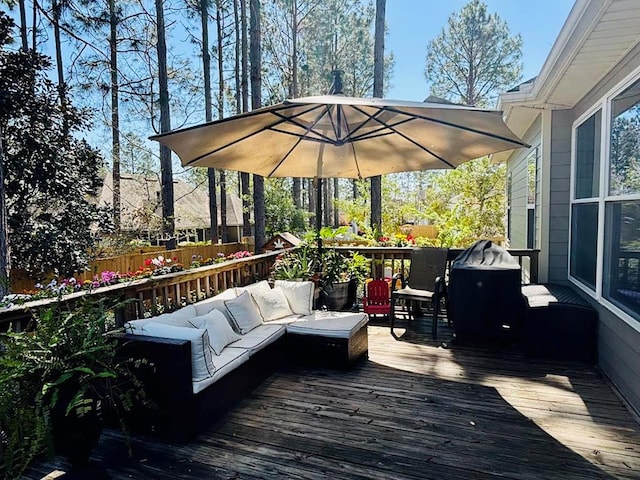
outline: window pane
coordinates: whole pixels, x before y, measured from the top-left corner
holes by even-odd
[[[610,195],[617,195],[635,193],[640,193],[640,81],[638,81],[612,100],[611,138],[610,143],[610,166],[609,189]]]
[[[601,119],[601,111],[598,111],[578,127],[576,131],[576,151],[575,174],[575,198],[593,198],[599,195],[600,145]]]
[[[606,230],[605,239],[605,270],[603,290],[604,296],[622,309],[635,316],[640,318],[640,201],[630,201],[628,202],[613,202],[607,203],[605,211]]]
[[[597,245],[598,215],[598,204],[575,204],[572,206],[571,231],[571,241],[570,274],[591,288],[595,290]]]

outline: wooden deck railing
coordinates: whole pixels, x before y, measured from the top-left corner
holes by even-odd
[[[272,265],[279,252],[273,252],[241,259],[160,276],[141,279],[88,291],[79,292],[65,296],[64,301],[72,302],[86,295],[103,295],[131,300],[124,311],[118,312],[118,324],[128,320],[153,315],[212,296],[232,286],[243,286],[268,277]],[[371,278],[379,278],[383,276],[385,267],[390,267],[392,273],[408,272],[412,247],[335,247],[339,250],[357,251],[371,259]],[[6,330],[10,324],[16,332],[25,329],[32,318],[32,312],[55,301],[54,299],[46,299],[0,309],[0,331]],[[523,265],[523,283],[536,283],[538,278],[538,250],[508,250]],[[451,249],[448,257],[451,263],[462,250]]]
[[[367,247],[356,246],[352,247],[335,247],[339,250],[346,251],[356,251],[373,260],[371,264],[371,278],[381,278],[384,274],[384,267],[390,267],[393,274],[398,273],[408,274],[408,270],[412,247]],[[522,284],[538,283],[538,265],[539,250],[535,249],[512,249],[507,251],[517,259],[522,269]],[[464,249],[449,249],[448,262],[449,266]]]
[[[229,287],[246,285],[267,277],[278,252],[254,256],[160,276],[155,276],[95,289],[90,291],[82,291],[64,296],[62,300],[66,302],[73,302],[87,295],[101,295],[131,301],[126,303],[125,311],[118,312],[118,323],[121,324],[130,319],[140,318],[173,309],[178,305],[188,304],[204,298],[212,296]],[[56,301],[58,299],[44,299],[0,309],[0,331],[6,331],[10,324],[15,331],[25,330],[32,319],[32,313]]]

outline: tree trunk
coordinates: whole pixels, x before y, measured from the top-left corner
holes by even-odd
[[[224,46],[223,37],[223,23],[222,12],[223,2],[218,0],[216,4],[217,49],[218,81],[219,88],[218,93],[218,119],[224,118],[224,90],[225,86],[224,77],[223,50]],[[224,244],[228,241],[227,211],[226,173],[222,168],[219,172],[220,196],[220,211],[221,237]]]
[[[291,2],[291,30],[292,52],[292,77],[291,92],[293,98],[297,98],[299,93],[298,78],[298,15],[298,5],[297,0]],[[292,190],[294,203],[297,208],[301,208],[301,195],[300,178],[293,178],[293,186]]]
[[[330,184],[329,179],[323,179],[322,184],[322,207],[323,205],[322,217],[323,225],[330,225],[330,209],[329,200],[330,196],[329,192]]]
[[[207,169],[208,182],[209,204],[209,210],[211,217],[210,235],[212,243],[218,243],[218,232],[217,203],[216,180],[216,171],[212,167]]]
[[[64,76],[60,30],[59,21],[60,23],[61,9],[60,0],[54,0],[52,3],[53,16],[54,38],[58,83],[58,90],[61,104],[64,109],[65,101],[65,97]]]
[[[316,214],[316,207],[317,199],[318,195],[316,195],[316,188],[311,181],[308,181],[307,186],[308,198],[309,202],[308,203],[308,208],[310,225],[313,229],[317,223]]]
[[[26,52],[28,49],[27,23],[26,14],[26,9],[25,0],[19,0],[20,22],[20,26],[21,46],[22,50]]]
[[[246,5],[246,0],[240,0],[240,16],[242,36],[241,38],[242,48],[241,88],[242,100],[242,112],[247,112],[249,109],[248,95],[249,91],[248,84],[248,55]],[[249,173],[241,172],[240,176],[242,207],[243,205],[243,236],[251,236],[250,211],[250,207],[249,196],[250,192],[249,179]]]
[[[333,180],[334,189],[333,187],[333,200],[334,198],[333,207],[333,223],[335,228],[338,228],[340,226],[339,211],[338,205],[339,195],[339,181],[336,177]]]
[[[226,171],[220,168],[219,173],[220,195],[220,207],[221,227],[222,225],[221,234],[222,242],[227,244],[228,240],[227,215],[227,194],[226,175]]]
[[[8,234],[7,217],[6,203],[5,196],[4,167],[3,134],[1,128],[0,131],[0,299],[10,293],[10,250]]]
[[[260,27],[260,0],[250,0],[250,47],[251,81],[252,109],[258,109],[261,105],[261,56]],[[264,188],[264,178],[258,175],[254,175],[254,190],[253,194],[254,198],[255,248],[255,253],[261,253],[265,242],[265,211]]]
[[[37,0],[33,0],[32,7],[32,50],[36,53],[37,43],[37,33],[38,17],[37,13],[38,9],[38,4]]]
[[[168,87],[167,64],[167,55],[164,18],[163,0],[155,0],[157,28],[157,47],[160,115],[160,133],[169,132],[171,128]],[[167,249],[174,249],[176,245],[174,207],[174,196],[171,152],[168,147],[160,145],[160,154],[161,178],[163,235],[167,242]]]
[[[211,67],[211,62],[209,50],[209,41],[208,22],[209,16],[208,9],[210,0],[200,0],[201,27],[202,33],[203,83],[204,81],[205,109],[205,119],[208,123],[213,120],[212,111]],[[218,220],[217,203],[216,180],[216,173],[214,168],[207,168],[208,186],[210,222],[210,236],[212,243],[217,243],[218,239]]]
[[[115,231],[119,233],[121,229],[121,199],[120,176],[120,159],[119,94],[118,62],[117,47],[117,26],[118,22],[116,10],[115,0],[109,0],[110,37],[109,41],[110,51],[111,97],[112,163],[113,189],[113,218]]]
[[[373,96],[382,98],[383,94],[384,54],[384,34],[385,14],[386,0],[376,0],[375,42],[374,45],[374,77]],[[381,180],[380,176],[371,177],[371,226],[374,232],[382,232],[383,227],[382,222],[382,203]]]

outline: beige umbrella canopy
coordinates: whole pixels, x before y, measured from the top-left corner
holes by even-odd
[[[345,178],[362,178],[391,173],[432,169],[454,168],[466,161],[501,151],[528,146],[503,123],[501,112],[451,104],[399,101],[374,98],[358,98],[339,95],[326,95],[294,99],[224,119],[151,137],[177,153],[184,166],[210,167],[246,172],[268,177]]]

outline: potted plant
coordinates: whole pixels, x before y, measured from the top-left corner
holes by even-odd
[[[283,253],[276,260],[272,269],[272,278],[288,280],[311,280],[316,283],[319,300],[317,303],[331,310],[340,310],[351,307],[355,301],[355,287],[363,282],[369,272],[369,260],[363,255],[357,252],[339,250],[335,248],[324,248],[319,252],[316,245],[305,243],[297,248]]]
[[[13,399],[21,403],[18,407],[32,412],[36,418],[36,430],[41,432],[36,443],[29,447],[32,452],[42,452],[51,444],[55,452],[68,458],[75,470],[87,467],[90,453],[98,441],[106,414],[111,415],[124,426],[122,413],[132,405],[135,397],[143,395],[140,384],[134,377],[131,363],[118,356],[118,339],[109,333],[115,331],[114,313],[123,304],[105,299],[95,299],[89,294],[74,303],[58,301],[35,313],[35,327],[26,332],[10,332],[0,336],[0,371],[0,389],[12,392]],[[0,425],[0,430],[7,429],[6,425]]]
[[[369,260],[363,255],[357,252],[350,251],[346,252],[340,251],[334,248],[330,248],[322,250],[320,274],[321,300],[328,310],[341,310],[351,308],[355,302],[357,285],[362,284],[369,272]]]

